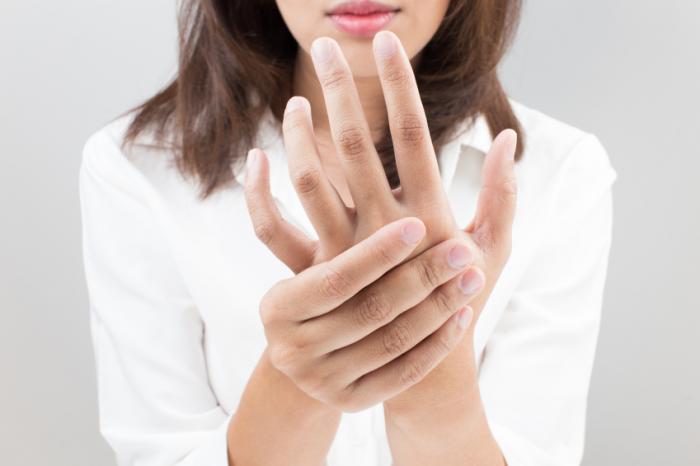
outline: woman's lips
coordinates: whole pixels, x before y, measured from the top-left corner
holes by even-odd
[[[341,4],[329,12],[328,15],[337,27],[341,30],[352,35],[365,36],[371,36],[386,26],[393,18],[399,9],[381,3],[369,1],[355,1]]]

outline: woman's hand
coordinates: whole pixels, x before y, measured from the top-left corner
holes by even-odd
[[[385,97],[401,187],[391,190],[371,138],[350,70],[336,42],[327,38],[316,39],[312,47],[312,54],[325,99],[332,134],[355,206],[351,209],[345,205],[323,172],[315,139],[308,101],[300,97],[291,98],[284,115],[283,130],[290,174],[303,205],[320,239],[316,242],[282,219],[269,194],[266,159],[260,150],[252,150],[249,161],[258,163],[259,170],[252,170],[246,185],[246,197],[253,223],[259,236],[275,254],[296,272],[330,259],[370,235],[383,225],[402,217],[413,216],[420,218],[426,226],[426,236],[407,258],[412,258],[441,241],[452,238],[465,242],[475,265],[471,286],[477,292],[485,288],[473,310],[478,316],[510,253],[512,223],[515,210],[516,191],[513,164],[516,139],[514,131],[506,130],[496,138],[483,166],[481,191],[475,217],[469,226],[462,231],[457,227],[444,191],[424,112],[410,63],[397,38],[390,31],[376,34],[374,43],[375,57]],[[412,398],[411,390],[394,399],[396,408],[411,405],[401,402]],[[472,354],[465,342],[460,369]],[[455,387],[437,382],[422,385],[425,390],[431,385]]]
[[[513,170],[516,136],[512,130],[505,130],[496,137],[482,167],[482,186],[474,219],[463,231],[457,227],[444,192],[424,112],[410,63],[398,40],[392,33],[384,31],[375,35],[374,52],[386,102],[401,187],[391,191],[373,144],[349,68],[337,44],[328,38],[317,39],[311,48],[314,64],[323,89],[332,135],[356,207],[348,209],[323,173],[314,136],[308,102],[300,97],[291,98],[284,116],[283,129],[290,173],[301,200],[319,236],[319,242],[312,241],[281,218],[271,199],[263,169],[247,188],[251,216],[260,237],[274,253],[295,271],[326,260],[357,243],[388,222],[406,216],[415,216],[423,221],[427,230],[426,238],[409,254],[410,259],[439,242],[452,238],[464,241],[473,258],[472,269],[484,271],[474,274],[473,288],[482,291],[467,310],[478,316],[510,255],[512,226],[516,205],[516,184]],[[443,450],[444,458],[470,458],[480,464],[502,463],[502,457],[489,432],[479,395],[473,351],[472,326],[467,338],[424,379],[424,371],[416,371],[409,388],[384,402],[391,447],[398,462],[423,461],[414,449],[419,441],[428,448],[434,440]],[[403,315],[398,308],[391,315]],[[381,290],[378,281],[372,289]]]
[[[424,376],[450,352],[460,340],[468,323],[468,317],[464,311],[451,318],[474,294],[464,289],[463,280],[475,273],[474,269],[464,272],[471,262],[467,246],[463,240],[455,239],[446,240],[399,267],[423,238],[426,231],[421,221],[414,217],[392,222],[329,261],[311,267],[291,278],[280,282],[265,295],[260,310],[266,333],[270,362],[310,396],[343,411],[357,411],[382,401],[404,390]]]
[[[412,258],[441,241],[454,237],[464,242],[473,258],[474,268],[485,273],[474,273],[473,288],[486,287],[473,310],[478,314],[510,254],[512,225],[516,204],[516,186],[513,170],[516,135],[512,130],[503,131],[495,140],[482,168],[482,185],[475,218],[463,231],[457,227],[444,190],[424,111],[409,60],[395,35],[387,31],[376,34],[374,42],[375,57],[385,97],[401,187],[394,190],[390,188],[371,138],[350,70],[337,43],[329,38],[318,38],[312,46],[312,54],[326,104],[332,134],[355,206],[351,209],[345,205],[323,172],[315,139],[308,100],[294,96],[288,103],[283,122],[283,130],[289,169],[298,195],[319,237],[319,241],[313,241],[282,218],[275,207],[269,191],[266,158],[257,148],[250,152],[249,161],[258,163],[258,169],[252,171],[246,182],[246,197],[251,217],[259,238],[284,262],[296,272],[331,258],[367,237],[383,225],[402,217],[413,216],[422,219],[427,231],[425,238],[411,253]]]
[[[483,166],[482,187],[475,218],[464,231],[457,227],[445,193],[421,100],[409,60],[395,35],[387,31],[376,34],[374,43],[375,57],[384,93],[401,187],[391,190],[372,141],[350,70],[337,43],[330,38],[318,38],[312,46],[312,54],[327,108],[331,132],[355,206],[346,206],[324,173],[314,135],[309,104],[303,97],[291,97],[285,112],[283,130],[290,175],[303,205],[319,237],[319,241],[313,241],[279,216],[269,192],[266,163],[261,164],[260,173],[247,184],[247,198],[249,209],[258,237],[295,272],[329,259],[365,238],[382,226],[401,217],[416,216],[423,221],[427,230],[426,238],[412,253],[411,258],[440,241],[455,237],[461,238],[468,243],[478,265],[488,272],[488,277],[494,282],[510,253],[512,223],[515,211],[516,185],[512,167],[517,135],[511,130],[505,130],[496,138]],[[249,160],[265,157],[257,148],[249,153]]]
[[[288,103],[283,122],[283,130],[290,175],[305,209],[319,236],[320,242],[312,246],[288,225],[268,213],[275,209],[258,209],[259,218],[252,211],[259,235],[276,255],[295,270],[326,260],[365,238],[381,226],[404,216],[419,216],[427,226],[427,240],[416,250],[416,255],[430,245],[453,236],[457,228],[447,202],[417,88],[411,85],[413,77],[406,57],[397,54],[383,65],[383,79],[390,123],[397,155],[397,163],[402,186],[395,190],[391,190],[374,147],[349,68],[337,43],[329,38],[320,38],[313,44],[312,53],[318,76],[322,85],[332,133],[354,203],[354,208],[347,208],[323,172],[314,135],[308,100],[302,97],[293,97]],[[265,186],[257,186],[259,199],[263,199]]]

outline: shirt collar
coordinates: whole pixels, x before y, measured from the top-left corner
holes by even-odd
[[[286,219],[313,238],[317,238],[313,227],[308,218],[289,177],[281,126],[268,108],[263,118],[257,133],[255,146],[263,150],[268,157],[270,173],[270,191],[282,214]],[[492,137],[487,123],[483,114],[479,114],[476,118],[467,119],[457,126],[452,137],[442,148],[437,157],[444,189],[448,191],[452,183],[460,157],[465,153],[465,149],[470,148],[475,149],[476,154],[485,155],[488,151],[492,142]],[[234,176],[237,182],[243,185],[245,181],[246,164],[242,163],[234,169]]]

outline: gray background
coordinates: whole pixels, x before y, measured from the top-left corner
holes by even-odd
[[[600,136],[619,174],[615,189],[615,233],[600,342],[591,391],[585,465],[700,465],[700,376],[699,311],[696,280],[700,277],[700,193],[699,172],[700,100],[700,3],[696,0],[645,1],[595,0],[580,2],[558,0],[528,3],[517,43],[502,68],[510,95],[526,104]],[[174,71],[175,49],[174,6],[172,0],[63,0],[59,1],[3,0],[0,4],[0,152],[2,159],[0,208],[3,215],[0,248],[0,456],[4,465],[114,465],[111,453],[97,432],[95,385],[81,253],[77,176],[81,147],[87,136],[115,115],[153,93]]]

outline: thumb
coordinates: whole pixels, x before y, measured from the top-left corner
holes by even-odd
[[[511,129],[507,129],[500,132],[493,142],[482,167],[482,183],[474,219],[464,230],[473,237],[475,242],[487,252],[493,252],[503,249],[510,251],[512,234],[512,226],[515,214],[517,195],[517,188],[514,170],[514,158],[517,142],[517,133]]]

